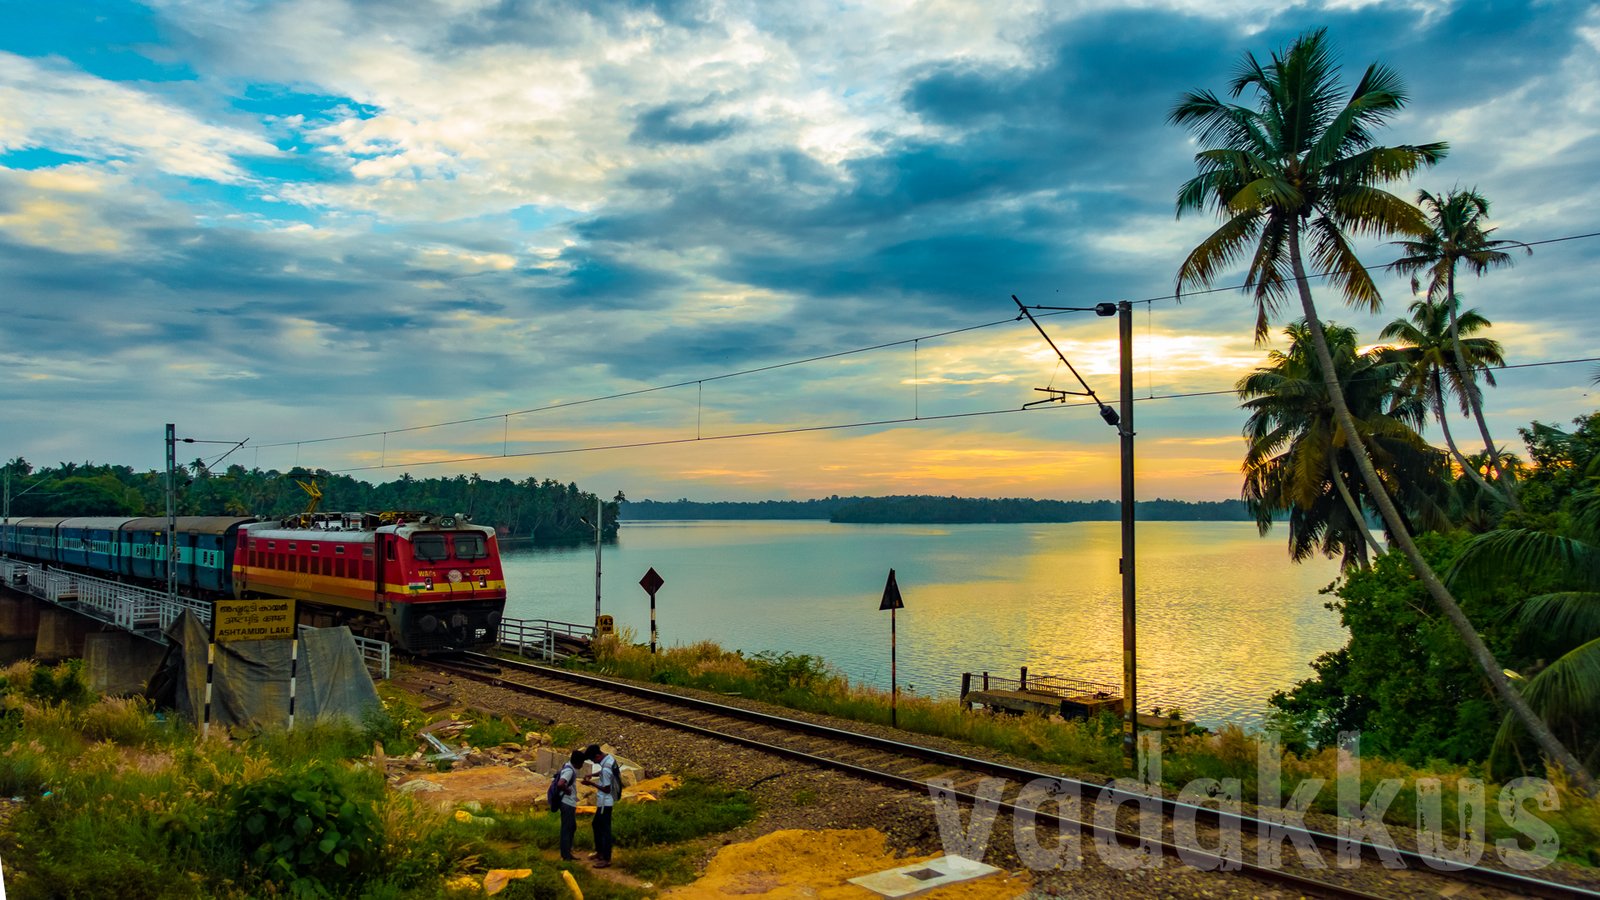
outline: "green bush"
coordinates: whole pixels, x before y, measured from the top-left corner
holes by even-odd
[[[778,694],[795,689],[808,692],[838,679],[823,658],[807,654],[766,651],[748,657],[748,664],[755,674],[764,693]]]
[[[363,716],[361,734],[364,745],[369,748],[374,744],[381,744],[386,753],[397,755],[408,754],[416,749],[417,731],[428,722],[426,716],[417,705],[401,697],[383,696],[380,706],[369,709]]]
[[[574,726],[563,723],[557,723],[549,728],[546,733],[555,748],[569,748],[578,746],[585,736],[582,730]]]
[[[81,707],[97,696],[89,688],[82,675],[83,660],[72,659],[52,668],[38,667],[33,670],[24,692],[26,696],[47,704],[64,704]]]
[[[373,773],[342,771],[316,763],[269,776],[239,788],[233,799],[229,835],[238,842],[255,878],[288,886],[297,891],[358,882],[378,858],[381,836],[373,805],[384,793],[383,780]]]

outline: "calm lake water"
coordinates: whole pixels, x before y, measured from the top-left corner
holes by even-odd
[[[637,582],[652,565],[666,581],[657,596],[661,642],[667,646],[709,639],[731,649],[789,651],[823,656],[854,682],[889,686],[889,614],[877,610],[889,568],[894,567],[906,606],[897,613],[899,684],[926,695],[955,695],[962,671],[987,671],[1015,678],[1019,669],[1121,684],[1120,528],[1116,522],[1015,525],[847,525],[815,521],[624,522],[617,544],[603,547],[602,610],[648,641],[648,598]],[[1326,559],[1298,565],[1289,562],[1281,530],[1261,539],[1250,522],[1145,522],[1138,525],[1140,707],[1177,707],[1202,724],[1260,725],[1268,695],[1310,675],[1309,661],[1344,644],[1346,635],[1320,591],[1337,577],[1336,565]],[[507,549],[508,616],[591,623],[594,613],[594,552],[588,549]]]

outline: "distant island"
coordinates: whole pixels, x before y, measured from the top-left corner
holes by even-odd
[[[620,520],[719,519],[825,519],[837,523],[904,524],[1046,523],[1088,521],[1114,521],[1120,519],[1120,503],[1111,500],[1069,501],[1016,498],[970,498],[934,496],[842,497],[836,496],[801,501],[771,500],[748,502],[724,501],[700,502],[683,499],[673,501],[629,500],[620,504]],[[1136,517],[1141,520],[1196,521],[1255,521],[1241,500],[1197,501],[1157,499],[1135,502]]]

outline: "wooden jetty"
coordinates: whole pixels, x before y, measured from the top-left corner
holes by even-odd
[[[978,674],[977,686],[974,690],[974,673],[963,673],[960,700],[969,708],[980,706],[990,710],[1016,714],[1058,715],[1065,719],[1092,719],[1106,712],[1119,717],[1124,713],[1124,701],[1120,691],[1114,686],[1080,679],[1035,675],[1031,681],[1025,665],[1016,680],[984,672]],[[1186,732],[1195,726],[1191,721],[1140,712],[1137,717],[1140,728]]]

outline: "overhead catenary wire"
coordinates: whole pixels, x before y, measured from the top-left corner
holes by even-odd
[[[345,474],[396,468],[414,468],[427,466],[644,448],[811,433],[934,422],[1033,412],[1045,409],[1092,409],[1098,405],[1093,402],[1071,403],[1061,402],[1048,407],[1036,406],[1012,407],[913,417],[903,417],[751,431],[702,436],[658,439],[527,451],[505,454],[483,454],[400,463],[350,467],[327,470],[332,474]],[[1237,388],[1201,390],[1129,398],[1136,403],[1192,399],[1238,394]],[[1592,357],[1544,361],[1495,367],[1497,371],[1600,362],[1600,356]],[[1353,383],[1348,378],[1343,384]]]
[[[258,444],[256,449],[293,446],[298,449],[306,445],[362,439],[382,435],[386,443],[389,435],[481,422],[621,399],[695,385],[702,389],[705,382],[724,380],[884,349],[1006,325],[1023,317],[1020,315],[896,340],[682,381],[511,411],[437,422],[332,436]],[[1131,304],[1147,304],[1147,310],[1153,310],[1153,303],[1168,301],[1179,302],[1187,298],[1245,290],[1249,285],[1236,284],[1226,286],[1179,292],[1127,301]],[[1526,248],[1600,237],[1599,231],[1517,243]],[[1092,306],[1041,313],[1040,318],[1092,310]],[[1394,268],[1394,262],[1362,266],[1369,272]],[[1308,274],[1307,279],[1325,279],[1334,273],[1324,271]]]

